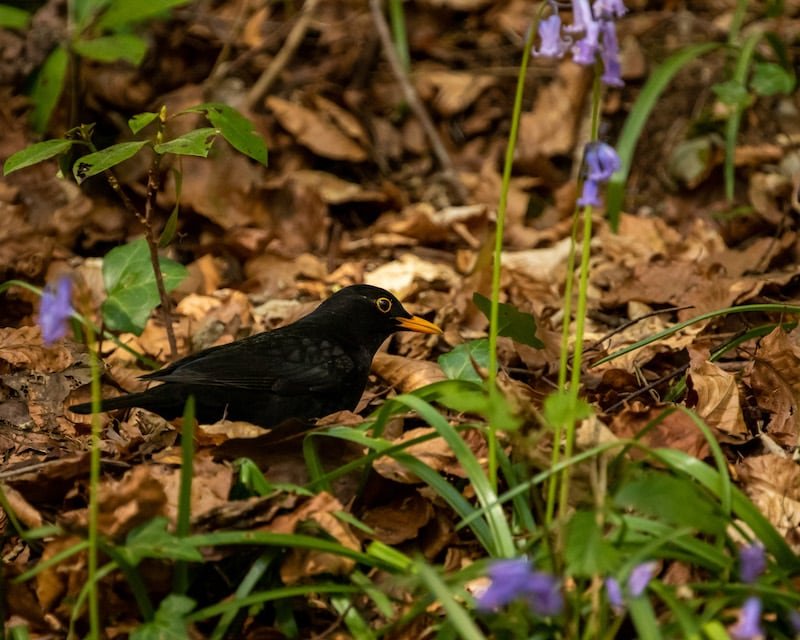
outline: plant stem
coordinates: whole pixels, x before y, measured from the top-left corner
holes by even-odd
[[[88,565],[90,637],[94,640],[100,639],[100,621],[98,583],[98,527],[99,505],[100,457],[100,437],[101,427],[100,423],[101,397],[100,362],[96,346],[95,334],[91,327],[85,326],[86,342],[90,360],[91,382],[91,402],[92,406],[91,427],[90,474],[88,523]]]

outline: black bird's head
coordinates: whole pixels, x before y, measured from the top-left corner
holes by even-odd
[[[420,317],[410,314],[393,294],[381,288],[364,284],[358,284],[343,288],[324,301],[312,315],[319,318],[323,322],[335,325],[339,330],[349,335],[374,352],[386,338],[395,332],[404,330],[430,334],[441,334],[442,330],[436,325]]]

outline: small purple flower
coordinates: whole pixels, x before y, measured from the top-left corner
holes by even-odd
[[[42,293],[40,306],[39,323],[44,343],[49,345],[64,337],[67,331],[67,322],[73,312],[70,300],[71,296],[71,283],[69,277],[63,276],[54,286],[52,282],[46,286]]]
[[[761,620],[762,604],[760,599],[756,596],[752,596],[745,601],[740,611],[739,617],[737,621],[733,626],[729,628],[729,635],[734,640],[761,640],[764,636],[764,632],[761,626]]]
[[[531,53],[536,57],[544,57],[561,58],[569,47],[570,42],[561,37],[561,20],[558,14],[554,14],[540,22],[538,32],[541,43],[539,49],[534,48]]]
[[[739,549],[740,573],[741,581],[747,584],[751,584],[756,581],[758,577],[762,575],[766,567],[766,554],[763,546],[757,543],[744,546]]]
[[[629,576],[627,585],[629,594],[633,597],[637,597],[641,595],[647,587],[649,583],[653,578],[658,567],[657,561],[651,561],[642,563],[633,568]]]
[[[622,0],[595,0],[593,7],[595,16],[602,19],[609,19],[623,16],[627,10]]]
[[[621,586],[617,579],[613,577],[607,577],[605,580],[606,595],[611,606],[614,611],[619,614],[624,610],[625,606],[624,599]]]
[[[582,193],[577,202],[578,206],[601,206],[601,201],[599,195],[600,184],[608,181],[616,170],[620,170],[621,162],[614,148],[604,142],[592,142],[587,145],[585,152],[585,180]]]
[[[621,77],[621,67],[619,55],[619,49],[615,23],[609,20],[603,20],[599,22],[602,35],[602,44],[600,51],[604,70],[601,80],[606,86],[623,86],[624,83]]]
[[[557,615],[563,609],[563,601],[558,582],[552,575],[533,570],[527,559],[522,558],[495,561],[490,565],[488,573],[492,583],[478,599],[477,608],[482,611],[490,611],[519,599],[525,599],[534,613],[543,616]]]
[[[800,634],[800,612],[796,610],[791,610],[788,615],[790,624],[793,630],[796,634]]]

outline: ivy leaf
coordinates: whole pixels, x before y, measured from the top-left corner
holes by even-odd
[[[102,270],[104,282],[108,297],[102,304],[101,309],[105,323],[110,330],[130,332],[140,336],[153,309],[160,303],[160,299],[150,259],[149,249],[145,239],[141,239],[111,250],[104,258]],[[188,274],[185,267],[174,261],[161,257],[159,261],[165,287],[168,292],[177,287]]]
[[[507,303],[499,303],[498,320],[498,335],[511,338],[517,342],[539,349],[544,348],[544,343],[536,335],[536,321],[532,314],[520,311],[512,305]],[[473,292],[473,302],[486,317],[490,318],[491,300],[477,292]]]
[[[488,339],[478,339],[457,346],[449,352],[440,356],[438,362],[446,376],[450,379],[482,383],[483,379],[475,369],[475,364],[484,369],[488,368],[489,358]]]

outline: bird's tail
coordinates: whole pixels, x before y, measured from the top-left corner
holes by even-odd
[[[182,415],[186,394],[183,394],[181,389],[175,385],[167,385],[163,384],[142,392],[128,394],[113,398],[102,398],[100,412],[137,407],[144,408],[159,414],[168,419]],[[80,414],[88,414],[92,412],[91,401],[70,406],[71,411]]]

